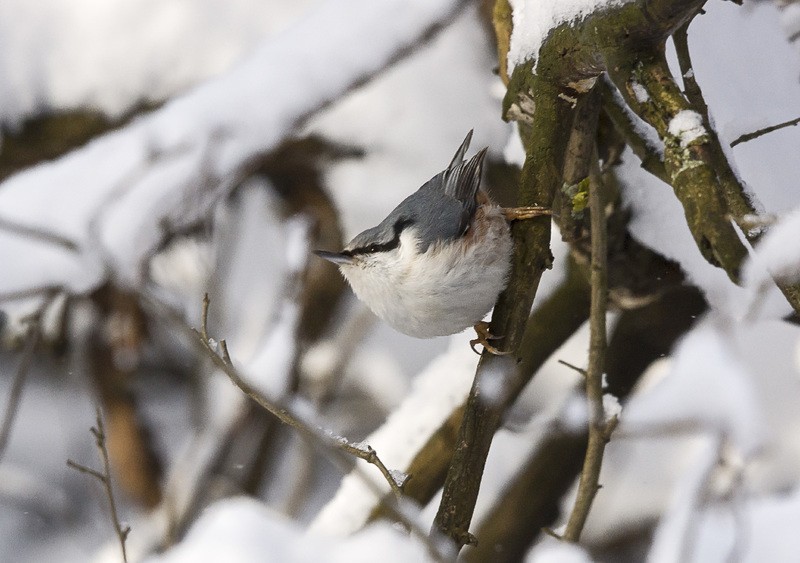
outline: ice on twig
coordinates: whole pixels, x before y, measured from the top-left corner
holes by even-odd
[[[403,471],[397,470],[389,470],[390,475],[393,480],[398,488],[402,488],[408,479],[409,475]]]

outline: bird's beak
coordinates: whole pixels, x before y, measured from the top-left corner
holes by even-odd
[[[347,254],[319,250],[315,250],[314,254],[326,260],[338,265],[348,265],[353,263],[354,261],[353,257]]]

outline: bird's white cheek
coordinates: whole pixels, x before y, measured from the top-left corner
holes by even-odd
[[[386,266],[379,260],[372,259],[353,265],[345,265],[340,268],[343,275],[349,283],[357,296],[374,310],[382,305],[382,301],[386,298],[387,289],[391,286],[392,282],[389,278]]]

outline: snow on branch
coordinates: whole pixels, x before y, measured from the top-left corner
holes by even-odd
[[[418,453],[441,426],[464,401],[468,393],[475,366],[475,357],[462,339],[454,337],[447,352],[432,362],[415,380],[411,392],[380,428],[367,437],[366,441],[377,449],[386,465],[407,469]],[[354,472],[344,478],[338,491],[331,501],[322,509],[310,527],[312,531],[335,536],[346,536],[359,530],[366,524],[379,503],[373,487],[363,481],[362,476]],[[388,494],[388,486],[375,479],[374,484],[381,487]],[[413,479],[413,474],[407,477]]]
[[[552,30],[565,23],[579,21],[594,13],[604,9],[624,4],[627,0],[540,0],[535,1],[511,0],[512,8],[513,27],[508,54],[508,72],[511,73],[517,64],[521,64],[531,59],[538,59],[538,52]]]
[[[143,263],[168,232],[193,224],[205,216],[216,201],[242,180],[252,162],[287,138],[305,118],[362,83],[411,50],[436,29],[449,22],[465,2],[457,0],[391,0],[377,3],[369,0],[337,0],[324,3],[298,24],[264,44],[238,67],[198,87],[151,114],[60,159],[20,173],[0,184],[0,224],[21,225],[33,232],[41,231],[77,245],[77,250],[57,248],[38,237],[20,237],[19,230],[0,231],[0,260],[10,266],[0,285],[0,295],[11,295],[36,287],[58,286],[72,292],[86,292],[97,286],[109,273],[97,253],[114,258],[115,274],[133,283],[138,281]],[[325,49],[319,49],[320,37],[325,37]],[[96,242],[89,225],[96,225]]]

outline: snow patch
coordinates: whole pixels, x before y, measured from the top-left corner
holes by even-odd
[[[520,136],[518,126],[515,120],[512,124],[512,129],[503,151],[504,160],[509,164],[513,164],[518,166],[521,168],[524,164],[526,156],[526,152]]]
[[[592,559],[586,551],[578,545],[556,540],[555,538],[547,537],[531,549],[528,553],[525,559],[525,563],[591,563]]]
[[[691,110],[682,110],[671,119],[668,125],[668,130],[669,134],[679,139],[681,147],[686,147],[693,141],[707,134],[703,124],[703,120],[699,113]]]
[[[648,391],[634,397],[626,406],[626,415],[622,422],[634,433],[637,426],[654,427],[665,425],[683,424],[696,428],[698,433],[724,434],[745,458],[755,454],[763,444],[765,437],[765,421],[755,399],[756,395],[750,375],[735,352],[736,333],[718,327],[711,321],[707,321],[690,333],[678,346],[669,372],[663,380]]]
[[[164,553],[147,559],[148,563],[199,563],[225,561],[234,561],[239,563],[260,562],[267,560],[294,563],[362,561],[373,556],[378,545],[383,563],[426,560],[426,551],[421,543],[396,530],[389,523],[378,523],[350,537],[336,541],[304,532],[300,527],[258,501],[246,498],[230,498],[216,503],[205,510],[181,542]]]
[[[788,215],[778,220],[767,234],[755,248],[755,256],[745,265],[743,278],[746,286],[755,291],[760,291],[763,287],[772,285],[772,277],[792,283],[800,281],[800,206]]]
[[[622,412],[622,407],[618,399],[615,395],[606,392],[603,396],[603,408],[606,420],[609,420],[616,417],[618,420]]]
[[[365,439],[376,451],[385,465],[391,470],[404,471],[431,436],[452,413],[454,409],[465,401],[470,389],[475,371],[476,357],[467,344],[462,334],[451,337],[449,350],[432,362],[415,380],[411,392],[381,427]],[[388,485],[373,467],[366,467],[363,461],[359,461],[362,471],[351,473],[344,478],[335,496],[320,512],[310,526],[312,532],[344,537],[362,528],[368,520],[377,502],[375,488],[388,492]],[[372,478],[373,482],[370,486],[364,482],[365,474]]]
[[[635,81],[630,84],[630,86],[636,100],[641,104],[648,102],[650,100],[650,96],[644,86]]]

